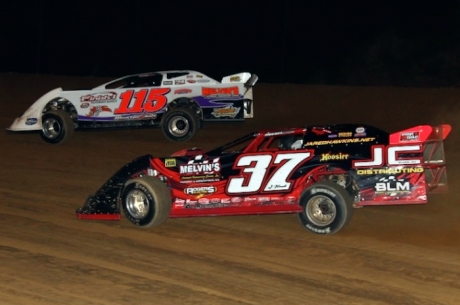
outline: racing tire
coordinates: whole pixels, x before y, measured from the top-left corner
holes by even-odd
[[[69,114],[62,110],[52,110],[45,113],[42,117],[42,125],[41,136],[43,140],[49,143],[54,144],[61,144],[67,141],[72,135],[74,131],[74,123],[72,119]]]
[[[200,126],[199,118],[195,114],[192,108],[177,108],[169,111],[164,114],[162,121],[162,131],[166,138],[174,142],[182,142],[190,140],[193,137]]]
[[[299,221],[303,228],[312,233],[325,235],[337,233],[347,225],[351,219],[353,214],[353,200],[343,187],[333,182],[327,181],[316,183],[302,192],[299,202],[302,208],[302,212],[297,214]]]
[[[172,205],[171,195],[165,184],[155,177],[147,176],[134,179],[128,181],[122,193],[122,207],[125,215],[129,221],[138,226],[145,228],[153,227],[162,224],[169,216]]]

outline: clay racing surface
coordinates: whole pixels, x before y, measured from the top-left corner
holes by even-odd
[[[180,144],[167,141],[159,129],[75,132],[69,143],[56,146],[44,143],[37,134],[10,134],[4,130],[41,95],[58,86],[70,89],[99,85],[104,79],[4,74],[0,78],[0,126],[4,131],[0,133],[0,262],[0,304],[68,305],[159,304],[415,304],[460,304],[460,205],[458,197],[460,145],[460,89],[426,89],[310,86],[306,85],[257,84],[254,89],[255,118],[238,125],[209,125],[199,131],[192,141]],[[430,196],[428,205],[408,206],[368,207],[356,210],[348,227],[336,235],[322,236],[309,233],[300,226],[295,215],[252,216],[169,219],[162,225],[148,230],[135,227],[124,218],[119,222],[85,221],[75,219],[75,210],[117,170],[133,158],[148,153],[163,156],[182,148],[198,146],[207,149],[257,129],[312,124],[349,123],[371,124],[391,132],[421,124],[451,123],[453,131],[445,143],[450,189],[449,194]]]

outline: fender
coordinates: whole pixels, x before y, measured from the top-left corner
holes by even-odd
[[[42,122],[41,118],[43,109],[48,102],[55,98],[60,97],[63,88],[57,88],[52,90],[45,94],[41,97],[27,109],[21,117],[16,118],[7,130],[12,131],[25,131],[42,130]]]
[[[119,197],[125,183],[135,174],[147,170],[150,166],[151,155],[145,155],[135,159],[122,167],[100,187],[98,191],[88,197],[83,207],[79,208],[76,212],[77,218],[81,219],[120,220]]]

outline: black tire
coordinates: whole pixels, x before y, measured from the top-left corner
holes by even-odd
[[[43,140],[49,143],[54,144],[60,144],[66,142],[72,135],[74,131],[74,123],[72,119],[69,114],[62,110],[52,110],[45,113],[42,117],[42,127],[41,136]]]
[[[140,178],[132,179],[127,182],[122,194],[122,205],[124,213],[128,220],[134,224],[141,227],[148,228],[159,225],[165,221],[169,216],[172,205],[171,195],[165,184],[155,177],[145,176]]]
[[[195,114],[192,108],[177,108],[169,111],[164,114],[162,121],[162,127],[163,133],[165,137],[174,142],[183,142],[191,139],[195,134],[198,129],[200,124],[199,119]]]
[[[338,232],[346,226],[352,218],[353,212],[353,202],[351,197],[344,188],[333,182],[326,181],[316,183],[303,191],[300,197],[300,203],[302,207],[302,212],[298,214],[298,218],[301,225],[310,232],[317,234],[333,234]]]

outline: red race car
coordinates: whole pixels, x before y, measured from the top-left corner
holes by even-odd
[[[209,151],[194,148],[179,151],[168,157],[159,158],[148,155],[140,157],[125,165],[117,172],[94,194],[89,196],[83,207],[76,210],[78,219],[119,220],[121,209],[132,223],[141,227],[152,227],[160,224],[170,217],[241,215],[296,213],[301,224],[308,231],[319,234],[333,234],[344,228],[352,217],[354,207],[379,205],[423,204],[427,202],[427,193],[447,191],[447,181],[443,142],[451,130],[451,126],[446,124],[438,126],[421,125],[390,134],[372,126],[352,124],[311,126],[254,132]]]

